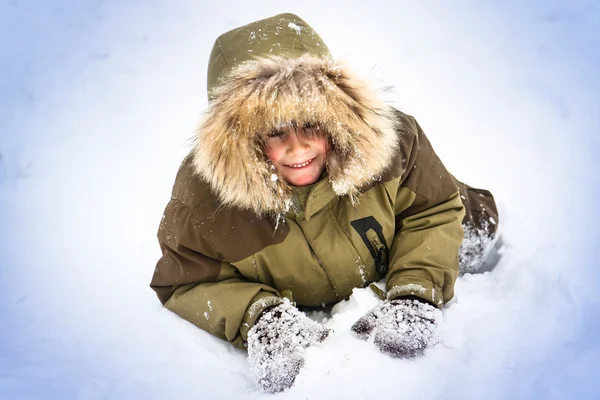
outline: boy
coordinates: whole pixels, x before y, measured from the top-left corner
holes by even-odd
[[[197,132],[195,147],[182,164],[157,234],[163,254],[156,267],[151,285],[166,307],[204,330],[247,350],[252,375],[258,386],[273,393],[291,386],[303,363],[301,348],[323,341],[330,332],[295,307],[322,307],[350,297],[353,289],[386,278],[386,300],[351,327],[362,338],[374,337],[375,346],[394,357],[414,357],[435,342],[438,310],[453,297],[454,284],[459,272],[459,251],[466,229],[470,235],[467,248],[461,249],[461,266],[473,270],[480,266],[495,236],[498,218],[495,203],[489,191],[470,188],[454,179],[441,163],[415,119],[386,105],[365,82],[334,61],[323,41],[307,23],[293,14],[282,14],[232,30],[218,38],[211,53],[208,71],[209,108]]]

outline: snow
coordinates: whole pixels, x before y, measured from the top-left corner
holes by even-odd
[[[293,30],[300,34],[302,30],[302,27],[297,24],[293,22],[289,22],[291,23],[288,23],[288,27]]]
[[[155,236],[178,166],[188,151],[197,121],[206,104],[206,63],[214,40],[221,32],[282,11],[282,2],[249,3],[236,1],[208,6],[195,2],[108,2],[4,2],[0,7],[0,211],[0,386],[0,399],[272,398],[254,387],[245,353],[183,321],[161,306],[148,284],[160,252]],[[369,288],[359,290],[321,317],[333,332],[325,342],[304,350],[305,362],[292,389],[276,396],[284,399],[401,397],[427,399],[600,398],[600,384],[596,377],[600,364],[598,268],[598,178],[600,65],[599,6],[594,2],[468,2],[441,3],[372,1],[340,5],[311,1],[295,4],[292,10],[314,26],[334,53],[365,74],[375,73],[382,84],[396,85],[389,100],[416,117],[450,172],[473,186],[492,190],[500,204],[500,225],[506,244],[500,264],[490,273],[463,276],[457,281],[455,298],[444,311],[439,344],[412,361],[389,358],[351,332],[349,327],[380,301]],[[348,28],[361,33],[349,39]]]
[[[397,286],[396,287],[388,292],[388,298],[390,298],[396,296],[396,293],[401,293],[410,292],[413,294],[423,294],[426,292],[426,288],[420,285],[416,284],[407,284],[403,285]]]

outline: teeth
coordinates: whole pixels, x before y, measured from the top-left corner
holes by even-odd
[[[309,160],[301,164],[297,164],[289,165],[289,167],[296,168],[301,168],[309,164],[312,160],[313,159]]]

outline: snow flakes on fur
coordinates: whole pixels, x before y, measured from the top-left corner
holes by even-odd
[[[213,92],[214,97],[197,132],[193,153],[196,171],[208,182],[224,204],[252,210],[257,214],[275,214],[285,209],[286,202],[291,196],[291,187],[282,179],[273,179],[272,163],[262,151],[267,135],[280,127],[293,124],[300,126],[309,123],[319,127],[328,133],[332,148],[326,167],[333,188],[338,195],[356,196],[360,188],[376,181],[390,164],[398,146],[396,127],[397,122],[390,107],[361,79],[356,76],[346,67],[329,60],[306,55],[297,58],[288,58],[277,56],[248,61],[235,68]]]

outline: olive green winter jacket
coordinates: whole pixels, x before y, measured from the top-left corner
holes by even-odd
[[[151,284],[163,304],[169,309],[204,330],[243,348],[248,331],[262,311],[290,294],[299,306],[322,307],[350,297],[352,290],[385,278],[388,298],[413,295],[440,307],[454,296],[454,283],[459,273],[458,250],[463,238],[462,222],[480,223],[486,209],[496,211],[490,192],[473,189],[455,180],[443,165],[415,119],[386,105],[376,92],[344,66],[337,64],[316,32],[296,15],[283,14],[224,33],[216,42],[209,63],[209,108],[198,130],[195,147],[181,165],[157,235],[163,254],[157,264]],[[265,138],[271,130],[289,123],[316,124],[327,132],[333,150],[328,157],[325,176],[311,188],[294,188],[281,179],[262,150]]]

